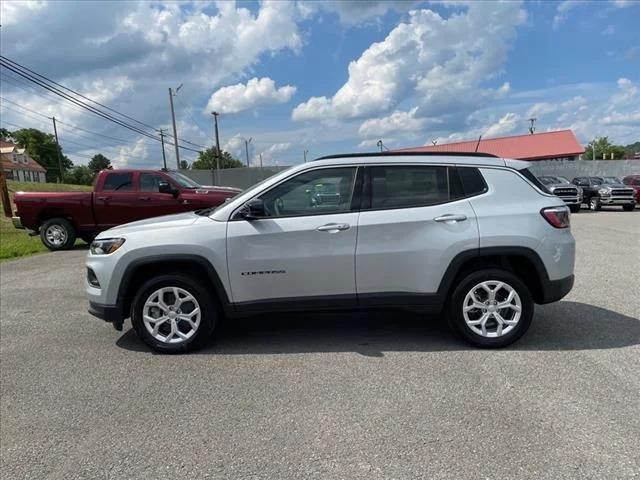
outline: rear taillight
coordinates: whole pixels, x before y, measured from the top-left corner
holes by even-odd
[[[542,216],[547,220],[549,224],[556,228],[570,228],[570,213],[568,207],[549,207],[541,210]]]

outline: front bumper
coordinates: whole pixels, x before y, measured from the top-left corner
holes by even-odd
[[[601,205],[616,205],[621,206],[625,205],[634,204],[635,206],[636,200],[632,197],[618,197],[607,195],[600,195]]]
[[[567,295],[571,290],[574,284],[574,275],[571,275],[558,280],[547,280],[543,282],[542,289],[542,298],[539,304],[545,304],[558,301]]]
[[[22,217],[16,216],[12,216],[12,222],[13,226],[17,229],[25,229],[25,228],[22,223],[21,218]]]
[[[88,312],[92,315],[107,322],[112,323],[115,329],[121,331],[123,327],[123,321],[124,321],[121,307],[114,305],[104,305],[93,302],[89,302]]]

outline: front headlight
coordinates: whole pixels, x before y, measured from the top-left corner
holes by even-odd
[[[124,238],[108,238],[106,239],[99,239],[95,240],[91,243],[90,250],[93,255],[106,255],[110,254],[114,252],[118,249],[124,244],[125,240]]]
[[[602,188],[598,190],[599,194],[604,195],[605,195],[609,194],[611,190],[608,188]]]

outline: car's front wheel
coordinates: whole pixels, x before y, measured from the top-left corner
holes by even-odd
[[[590,210],[594,211],[598,211],[601,210],[601,201],[600,197],[596,196],[592,196],[589,201],[589,206]]]
[[[570,205],[569,208],[572,214],[573,213],[579,213],[581,208],[580,204],[572,204],[574,205]]]
[[[139,337],[154,350],[164,353],[174,353],[185,352],[199,348],[209,339],[215,326],[218,314],[215,302],[205,289],[193,278],[180,274],[166,274],[154,278],[143,284],[134,298],[132,306],[132,324]]]
[[[633,211],[635,208],[635,204],[627,204],[629,205],[624,205],[623,208],[624,211]]]
[[[460,282],[450,298],[449,307],[449,322],[454,331],[474,346],[486,348],[498,348],[508,346],[517,340],[527,331],[533,318],[534,304],[531,293],[525,284],[516,276],[510,272],[498,269],[487,269],[470,273]]]

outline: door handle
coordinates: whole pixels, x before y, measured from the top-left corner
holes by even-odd
[[[438,222],[453,223],[467,220],[467,216],[463,214],[447,214],[434,218],[434,221]]]
[[[331,223],[325,225],[317,227],[318,231],[334,233],[340,231],[346,230],[350,228],[350,225],[345,223],[341,224]]]
[[[105,201],[106,201],[110,199],[110,197],[106,196],[100,196],[96,198],[98,199],[96,200]]]
[[[150,197],[139,197],[138,200],[147,201],[148,201],[152,198]]]

